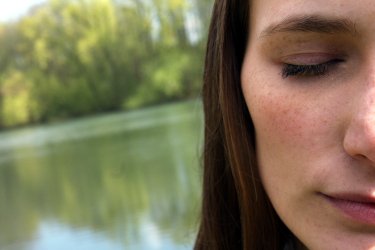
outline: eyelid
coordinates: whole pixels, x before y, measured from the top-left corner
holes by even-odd
[[[343,60],[343,56],[337,55],[338,54],[322,53],[301,53],[299,54],[295,54],[286,56],[282,58],[281,59],[281,60],[283,64],[299,65],[316,65],[325,63],[334,60],[338,59]]]
[[[334,59],[332,60],[318,64],[306,65],[302,65],[284,64],[281,74],[283,78],[286,78],[290,76],[301,77],[312,77],[325,75],[329,73],[333,68],[334,67],[343,62],[344,62],[344,60],[338,59]]]

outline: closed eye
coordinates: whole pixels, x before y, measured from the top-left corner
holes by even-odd
[[[321,64],[305,65],[285,64],[283,67],[282,72],[282,77],[285,78],[293,76],[304,77],[308,77],[319,76],[327,74],[331,68],[344,61],[345,60],[339,59],[335,59],[327,62],[321,63]]]

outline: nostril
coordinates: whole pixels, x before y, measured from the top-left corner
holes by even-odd
[[[343,147],[346,153],[355,159],[362,160],[366,160],[375,163],[375,127],[367,121],[369,120],[361,119],[357,119],[350,124],[346,130],[344,139],[343,143]]]
[[[359,154],[352,156],[354,158],[358,160],[363,161],[368,160],[368,159],[365,155]]]

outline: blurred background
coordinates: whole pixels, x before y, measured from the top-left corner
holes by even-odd
[[[206,36],[213,0],[13,0],[0,2],[0,250],[119,249],[141,250],[146,249],[191,249],[196,235],[199,218],[201,187],[200,157],[203,133],[200,96]]]

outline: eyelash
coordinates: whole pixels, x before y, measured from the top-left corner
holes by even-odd
[[[330,61],[319,64],[309,65],[301,65],[289,64],[285,64],[282,70],[282,77],[285,78],[292,76],[301,77],[309,77],[325,75],[331,68],[339,63],[343,62],[343,60],[339,59],[335,59]]]

